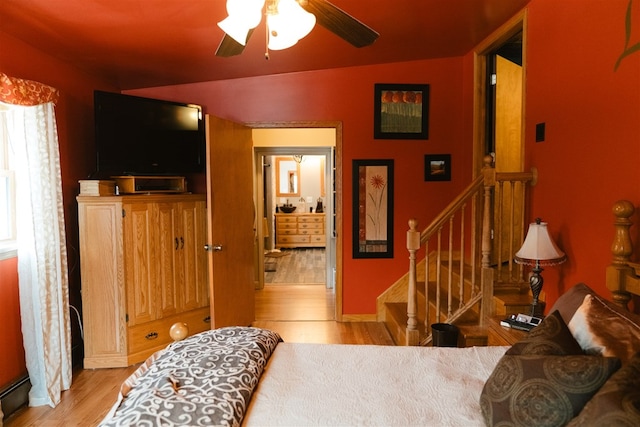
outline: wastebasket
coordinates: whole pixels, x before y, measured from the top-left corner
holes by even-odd
[[[431,325],[432,333],[432,342],[433,346],[438,347],[457,347],[459,331],[458,327],[452,324],[444,323],[436,323]]]

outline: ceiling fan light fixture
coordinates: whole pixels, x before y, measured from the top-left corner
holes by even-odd
[[[227,0],[226,8],[227,8],[228,17],[221,21],[217,24],[226,34],[242,45],[246,45],[248,35],[250,30],[256,27],[260,22],[262,18],[262,10],[264,6],[265,0]]]
[[[308,35],[315,25],[316,21],[316,17],[312,14],[306,11],[294,0],[279,0],[277,3],[277,10],[267,13],[267,22],[269,38],[268,43],[268,49],[273,50],[279,50],[286,49],[294,45],[301,39]]]

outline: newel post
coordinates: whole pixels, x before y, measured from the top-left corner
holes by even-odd
[[[482,221],[481,264],[482,268],[481,279],[481,286],[482,298],[480,324],[484,324],[486,318],[492,315],[494,310],[493,297],[494,271],[491,267],[492,235],[492,196],[496,182],[496,173],[493,164],[493,159],[490,155],[486,155],[483,160],[484,165],[482,171],[484,178],[484,187],[483,202]]]
[[[420,232],[416,229],[419,222],[415,219],[409,219],[409,229],[407,232],[407,248],[409,252],[409,258],[410,262],[409,269],[408,298],[407,312],[408,318],[406,332],[406,345],[411,346],[419,345],[419,332],[417,327],[418,323],[417,316],[417,284],[416,261],[416,254],[420,247]]]

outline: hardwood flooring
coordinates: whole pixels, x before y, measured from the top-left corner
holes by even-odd
[[[251,325],[274,330],[287,342],[393,345],[393,341],[383,324],[372,322],[337,322],[333,320],[335,311],[333,290],[327,288],[323,285],[279,285],[265,285],[263,290],[256,291],[256,320]],[[96,426],[107,413],[116,400],[120,385],[138,366],[133,366],[128,368],[87,370],[81,369],[74,370],[72,389],[63,392],[61,402],[55,409],[47,406],[30,408],[24,407],[4,421],[5,427],[19,427],[28,426],[47,427]]]
[[[279,255],[276,257],[266,255],[265,260],[265,284],[326,284],[326,266],[325,249],[317,248],[298,248],[294,249],[283,249],[271,255]]]

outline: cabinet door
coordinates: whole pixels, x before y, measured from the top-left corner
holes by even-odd
[[[180,267],[180,272],[181,306],[183,310],[187,310],[207,306],[209,302],[207,277],[208,275],[207,254],[204,250],[206,235],[206,201],[180,202],[180,249],[177,254]]]
[[[152,238],[154,234],[153,203],[123,203],[124,218],[123,222],[125,275],[127,286],[127,298],[128,322],[129,326],[157,319],[157,311],[154,299],[156,294],[154,262],[153,257],[153,243]]]
[[[177,255],[180,250],[180,217],[179,206],[175,203],[168,202],[154,204],[157,217],[157,224],[154,230],[155,239],[155,243],[154,247],[156,254],[155,258],[157,269],[158,303],[159,317],[166,317],[175,314],[178,310],[180,304],[179,297],[180,290],[179,285],[181,281],[180,274],[180,265]]]

